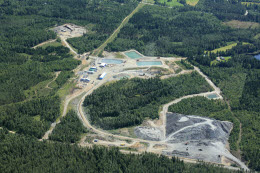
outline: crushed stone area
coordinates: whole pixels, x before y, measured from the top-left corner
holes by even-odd
[[[193,115],[186,115],[175,113],[166,113],[166,136],[164,136],[162,131],[159,128],[153,127],[140,126],[135,128],[135,133],[137,137],[143,139],[147,140],[156,141],[164,143],[167,147],[163,147],[161,153],[165,155],[171,156],[175,156],[193,159],[216,163],[222,163],[223,156],[231,160],[237,160],[226,148],[227,141],[233,126],[231,122],[215,120],[215,119]]]
[[[68,38],[79,37],[83,35],[87,32],[85,28],[84,27],[69,23],[59,26],[56,26],[56,27],[52,29],[56,34],[57,32],[57,35],[61,37]]]
[[[226,144],[233,125],[231,122],[215,120],[210,118],[197,116],[193,115],[184,115],[176,113],[167,113],[166,116],[167,119],[166,124],[166,139],[164,140],[168,145],[168,149],[162,151],[162,154],[173,156],[183,157],[217,163],[222,163],[222,156],[232,159],[234,159],[233,157],[225,147]]]
[[[167,113],[166,136],[166,141],[170,143],[184,142],[187,141],[196,140],[201,141],[205,140],[216,141],[221,141],[224,145],[227,141],[229,136],[229,134],[232,128],[232,123],[225,121],[220,121],[213,119],[203,117],[188,115],[190,116],[174,113]],[[182,121],[185,119],[187,121]]]
[[[221,163],[221,156],[226,155],[225,152],[224,146],[222,142],[213,143],[210,141],[198,142],[200,141],[191,141],[191,142],[185,145],[184,143],[177,143],[169,145],[167,150],[164,150],[162,153],[166,155],[173,156],[183,157],[192,159],[196,159],[205,161],[217,163]]]
[[[154,141],[158,141],[162,140],[162,133],[163,135],[162,131],[156,128],[152,127],[143,127],[145,126],[141,127],[140,126],[135,128],[134,132],[137,137],[142,139]]]

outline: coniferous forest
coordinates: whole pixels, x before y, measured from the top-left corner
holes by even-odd
[[[138,155],[134,154],[123,154],[116,148],[92,147],[94,148],[81,148],[76,145],[65,144],[53,142],[40,142],[33,138],[27,136],[11,134],[4,130],[0,130],[0,172],[57,172],[55,173],[64,172],[130,172],[134,173],[151,172],[195,172],[193,173],[209,172],[230,173],[231,171],[223,168],[205,164],[185,164],[181,161],[175,158],[170,159],[165,156],[159,156],[150,153],[146,153]]]
[[[107,86],[103,86],[94,91],[90,96],[86,97],[84,104],[86,108],[86,113],[90,115],[91,121],[93,124],[105,129],[112,129],[126,127],[141,124],[146,117],[153,119],[158,118],[158,111],[160,106],[180,97],[187,95],[211,91],[212,89],[206,81],[198,73],[194,72],[189,75],[183,75],[162,80],[158,78],[146,79],[137,79],[139,78],[120,80],[119,82],[113,83]]]

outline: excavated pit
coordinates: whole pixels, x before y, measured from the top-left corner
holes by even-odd
[[[224,156],[228,158],[235,159],[229,152],[225,147],[227,143],[229,135],[233,126],[231,122],[215,120],[215,119],[193,115],[184,115],[176,113],[166,113],[166,136],[164,136],[160,128],[142,126],[142,127],[135,127],[135,133],[137,137],[147,140],[157,141],[161,141],[167,145],[167,148],[162,150],[162,154],[171,156],[175,156],[207,161],[217,163],[221,163],[221,157]]]
[[[166,138],[167,142],[172,143],[184,142],[189,141],[209,141],[216,142],[221,141],[224,145],[227,141],[229,136],[230,131],[232,128],[232,123],[225,121],[221,121],[209,118],[191,115],[185,115],[174,113],[167,113],[166,115],[167,119],[166,130]]]

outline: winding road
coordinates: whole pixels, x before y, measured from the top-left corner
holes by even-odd
[[[106,78],[98,82],[94,85],[90,85],[82,90],[72,95],[66,97],[63,112],[61,116],[62,118],[66,115],[69,103],[74,99],[79,96],[86,92],[80,100],[77,105],[77,113],[84,125],[86,127],[90,129],[94,132],[102,136],[112,136],[119,139],[124,140],[132,140],[131,145],[136,144],[138,142],[144,142],[149,144],[147,151],[152,152],[156,150],[152,147],[156,144],[161,144],[165,145],[167,140],[166,139],[166,114],[170,105],[175,104],[185,99],[194,97],[199,96],[206,96],[210,94],[217,94],[219,99],[224,99],[221,95],[221,90],[204,74],[201,71],[198,67],[194,67],[194,70],[198,72],[209,84],[213,88],[213,92],[208,92],[190,95],[184,96],[164,105],[160,114],[160,119],[162,120],[162,124],[159,126],[152,123],[163,131],[164,140],[160,141],[154,141],[141,139],[118,135],[115,135],[104,130],[98,129],[91,125],[85,114],[83,110],[83,103],[86,97],[92,93],[96,89],[107,82],[108,82],[112,75],[117,74],[112,72],[106,76]],[[143,6],[139,4],[139,6],[128,16],[124,19],[120,25],[106,41],[97,49],[92,54],[98,54],[107,44],[111,39],[114,39],[120,30],[124,25],[132,16],[137,10]],[[51,124],[51,128],[45,133],[41,140],[48,139],[53,130],[56,126],[56,125],[60,123],[60,118],[57,121]],[[248,170],[245,164],[238,159],[231,155],[226,154],[224,155],[239,164],[242,169]],[[62,42],[69,48],[71,52],[75,55],[74,58],[77,58],[78,54],[68,43],[65,38],[61,37]],[[184,162],[185,161],[196,163],[196,160],[189,159],[187,158],[183,158]],[[237,168],[225,166],[226,168],[233,169]],[[102,142],[105,144],[109,144],[111,142]],[[128,151],[123,151],[126,152]]]
[[[76,56],[74,58],[78,56],[78,54],[69,44],[66,39],[67,38],[61,37],[60,37],[62,42],[64,43],[66,47],[70,49],[70,51]]]
[[[173,101],[167,104],[163,105],[163,108],[160,114],[160,118],[162,118],[162,125],[157,127],[163,130],[164,138],[164,140],[160,141],[154,141],[141,139],[118,135],[113,134],[103,130],[95,128],[96,127],[92,126],[88,119],[87,119],[83,110],[83,103],[86,97],[89,95],[96,89],[105,83],[109,81],[109,77],[101,81],[94,87],[90,90],[82,97],[77,105],[77,112],[85,127],[89,128],[92,131],[102,136],[112,136],[119,139],[124,140],[132,140],[134,145],[137,142],[145,142],[149,144],[149,146],[146,151],[152,152],[156,150],[157,149],[153,149],[154,144],[167,144],[166,135],[166,114],[170,105],[175,104],[179,102],[184,99],[190,98],[198,96],[203,96],[205,97],[210,94],[216,94],[218,95],[218,99],[224,99],[221,95],[221,91],[206,75],[201,72],[199,68],[195,67],[194,66],[194,70],[198,72],[209,84],[214,90],[210,92],[208,92],[196,94],[184,96]],[[242,168],[246,170],[249,170],[243,162],[236,158],[232,155],[226,150],[227,151],[223,151],[223,155],[237,163]],[[233,167],[228,167],[227,165],[227,168],[234,169]],[[107,142],[106,144],[110,143],[113,144],[113,142]],[[186,157],[182,159],[185,161]],[[187,158],[189,160],[193,160],[188,158]],[[155,123],[154,126],[156,126]]]
[[[51,81],[47,84],[45,88],[52,89],[54,88],[49,87],[50,84],[56,80],[59,75],[61,71],[57,71],[59,72],[55,72],[55,76],[52,81]]]
[[[38,47],[42,46],[48,43],[51,43],[56,41],[56,39],[51,39],[53,40],[48,40],[37,45],[31,48],[33,48],[34,49]]]

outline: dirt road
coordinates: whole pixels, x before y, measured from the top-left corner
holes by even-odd
[[[86,117],[83,110],[83,103],[86,97],[89,95],[96,89],[105,83],[109,81],[109,77],[106,78],[101,81],[94,87],[90,90],[82,97],[77,106],[77,110],[78,114],[82,121],[85,127],[89,128],[92,131],[102,136],[112,136],[121,140],[131,140],[134,142],[132,143],[141,142],[145,142],[149,144],[149,146],[146,151],[153,152],[158,152],[152,147],[156,144],[160,144],[167,145],[167,144],[166,140],[160,141],[153,141],[136,138],[126,137],[128,136],[115,135],[103,130],[95,128],[95,127],[91,125],[91,124]],[[163,123],[161,127],[159,128],[163,129],[164,137],[165,139],[166,129],[166,114],[168,111],[168,107],[173,104],[175,104],[179,102],[184,99],[199,96],[205,96],[209,94],[215,94],[219,95],[218,99],[222,99],[222,97],[220,94],[221,92],[219,88],[215,86],[215,84],[205,75],[196,67],[195,66],[195,71],[197,71],[201,76],[205,78],[205,79],[214,90],[215,91],[184,96],[164,105],[161,114],[162,119],[163,117]],[[243,162],[233,156],[227,151],[223,151],[223,155],[224,155],[234,161],[243,168],[243,169],[248,170],[248,169]],[[102,145],[106,145],[113,144],[113,142],[102,142]],[[111,72],[110,76],[112,76],[114,72]],[[116,143],[117,146],[120,143]],[[152,125],[156,126],[155,124]],[[232,166],[231,169],[233,169]]]
[[[62,117],[57,118],[59,119],[57,120],[56,121],[52,123],[50,128],[44,135],[41,140],[46,140],[50,137],[49,136],[52,132],[58,123],[59,124],[61,122],[60,119],[61,118],[65,116],[67,112],[69,103],[70,103],[70,101],[79,96],[83,93],[90,89],[89,87],[93,88],[93,85],[90,86],[89,84],[89,86],[82,90],[73,94],[74,95],[67,96],[65,100],[63,112],[61,116]]]
[[[61,37],[60,36],[62,43],[64,43],[66,47],[70,49],[70,50],[75,56],[76,58],[78,55],[78,54],[69,44],[66,39],[67,38]]]
[[[53,40],[48,40],[37,45],[31,48],[33,48],[34,49],[38,47],[42,46],[48,43],[51,43],[56,41],[56,39],[51,39]]]
[[[55,76],[52,81],[51,81],[47,84],[45,88],[52,89],[54,88],[49,87],[50,84],[56,80],[59,75],[61,71],[57,71],[59,72],[55,72]]]
[[[138,10],[144,6],[144,4],[140,3],[139,3],[137,7],[126,17],[123,20],[116,30],[112,33],[108,39],[99,47],[95,50],[94,50],[92,55],[94,56],[98,56],[99,53],[106,47],[108,43],[112,42],[117,36],[117,35],[124,26],[135,13],[139,11]]]

